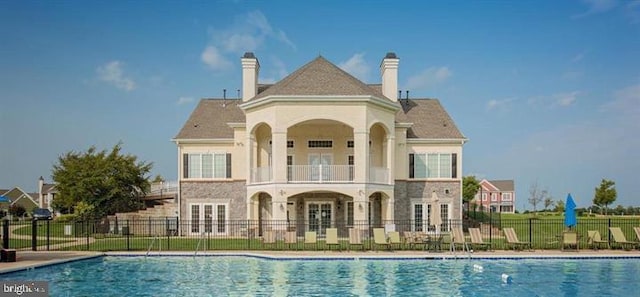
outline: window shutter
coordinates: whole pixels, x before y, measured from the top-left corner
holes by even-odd
[[[414,178],[414,158],[415,158],[414,154],[409,154],[409,178]]]
[[[457,154],[453,153],[452,156],[451,165],[452,163],[452,178],[457,178]]]
[[[231,155],[232,154],[228,153],[226,155],[226,178],[231,178],[232,173],[231,170],[232,167],[231,162]]]
[[[185,153],[184,155],[183,153],[183,178],[189,178],[189,155]]]

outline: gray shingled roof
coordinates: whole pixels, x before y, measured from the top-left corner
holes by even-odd
[[[374,88],[370,87],[351,75],[330,62],[323,57],[319,56],[275,84],[265,89],[251,100],[262,98],[273,95],[338,95],[351,96],[364,95],[375,96],[381,98],[387,98]]]
[[[202,99],[178,134],[174,139],[216,139],[233,138],[233,130],[226,123],[242,123],[246,120],[243,111],[237,106],[243,102],[237,99],[230,100],[214,99]],[[396,122],[413,123],[407,134],[407,138],[442,139],[463,139],[464,137],[437,99],[404,99],[400,100],[402,108],[396,115]]]
[[[244,112],[237,106],[243,102],[238,99],[229,100],[217,99],[202,99],[190,116],[180,131],[175,137],[175,139],[206,139],[233,138],[233,129],[228,126],[227,123],[238,122],[246,122]]]
[[[458,129],[454,122],[437,99],[403,99],[399,100],[403,109],[396,114],[396,122],[403,122],[414,123],[407,133],[407,138],[443,139],[464,139],[463,135]]]
[[[501,191],[514,191],[515,187],[514,186],[514,181],[512,180],[490,180],[492,181],[488,181]]]

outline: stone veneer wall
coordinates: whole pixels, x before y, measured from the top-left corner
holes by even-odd
[[[197,182],[181,182],[180,189],[180,199],[181,203],[180,208],[182,221],[189,219],[189,211],[188,207],[189,203],[228,203],[229,207],[229,220],[246,220],[247,207],[246,202],[246,183],[243,179],[242,181],[221,182],[217,181]]]
[[[394,191],[395,200],[394,209],[394,215],[396,219],[411,219],[411,207],[410,200],[416,198],[424,198],[429,202],[435,189],[440,202],[443,203],[450,203],[452,206],[450,210],[451,218],[455,220],[461,219],[461,181],[416,181],[396,180]],[[449,189],[449,194],[445,194],[445,189]]]

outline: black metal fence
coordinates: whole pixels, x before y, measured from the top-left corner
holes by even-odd
[[[469,242],[466,222],[458,220],[445,221],[438,227],[425,225],[424,221],[405,220],[383,221],[377,224],[365,221],[347,225],[343,223],[311,221],[257,221],[251,220],[201,221],[179,220],[174,217],[128,220],[112,220],[63,222],[49,221],[3,222],[3,248],[42,250],[123,251],[193,251],[218,250],[320,250],[329,249],[325,238],[328,227],[337,229],[338,245],[332,245],[330,249],[351,249],[376,250],[373,235],[373,228],[385,228],[385,231],[398,231],[402,242],[393,244],[392,249],[425,249],[420,245],[410,244],[410,239],[416,232],[428,234],[443,233],[442,250],[448,249],[450,241],[449,230],[456,227],[462,227]],[[566,229],[563,220],[550,218],[508,219],[503,218],[497,222],[490,220],[477,222],[472,226],[480,229],[483,241],[489,243],[492,249],[509,249],[502,228],[513,228],[520,241],[528,242],[531,249],[557,249],[561,247],[561,235]],[[640,226],[640,218],[619,217],[621,218],[589,218],[579,219],[578,224],[574,229],[579,235],[579,248],[589,248],[587,231],[598,231],[604,240],[616,246],[609,233],[609,227],[620,227],[628,241],[639,241],[633,227]],[[350,229],[356,230],[360,244],[356,245],[349,237]],[[305,237],[307,231],[315,231],[317,240],[310,243]]]

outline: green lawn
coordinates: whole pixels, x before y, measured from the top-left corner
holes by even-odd
[[[31,239],[12,239],[10,238],[9,243],[9,247],[12,249],[30,248],[32,245]],[[50,245],[52,245],[60,243],[70,242],[73,240],[50,240]],[[42,246],[46,246],[46,240],[37,240],[37,245],[41,247]]]

